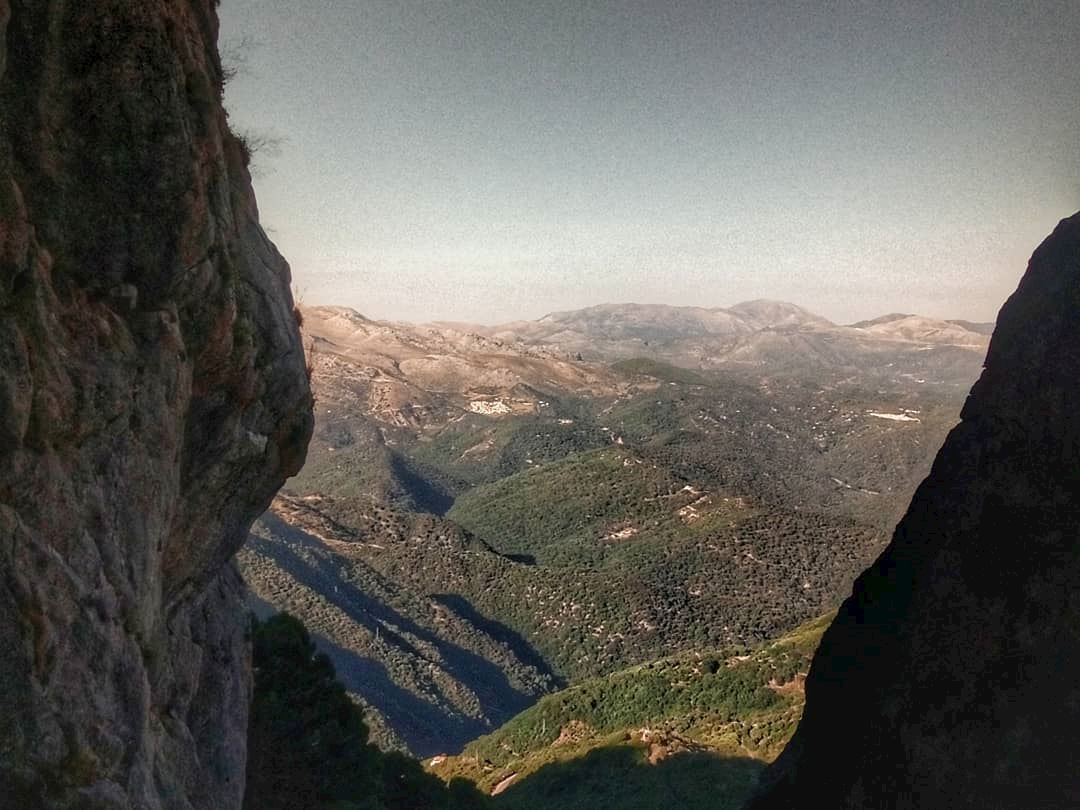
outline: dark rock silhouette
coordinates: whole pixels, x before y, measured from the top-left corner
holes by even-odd
[[[860,808],[1059,808],[1080,806],[1080,588],[1080,275],[1080,216],[1065,219],[1034,254],[1018,289],[1001,310],[982,374],[963,409],[961,422],[950,434],[885,553],[860,577],[817,651],[806,685],[807,703],[803,719],[790,745],[764,776],[752,810],[799,807]]]
[[[688,750],[667,756],[654,756],[655,747],[624,742],[593,749],[580,758],[551,762],[533,773],[504,780],[492,807],[513,810],[654,810],[673,808],[680,810],[728,810],[739,806],[740,800],[752,790],[755,779],[763,767],[761,761],[747,757],[724,757],[709,751]]]
[[[0,635],[0,805],[21,808],[137,808],[149,810],[240,807],[250,684],[241,581],[228,561],[280,484],[302,464],[312,424],[311,401],[285,263],[258,225],[243,144],[229,133],[221,103],[222,72],[216,49],[217,23],[214,0],[79,0],[0,0]]]

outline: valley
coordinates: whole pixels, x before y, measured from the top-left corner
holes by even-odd
[[[0,1],[0,685],[0,806],[29,810],[744,810],[1079,807],[1080,543],[1080,226],[1075,139],[1080,4],[778,7],[774,4],[313,3]],[[783,300],[739,300],[759,293],[800,300],[856,323],[839,323]]]
[[[498,327],[375,322],[343,308],[303,308],[302,319],[316,401],[316,425],[306,464],[254,528],[238,558],[259,615],[285,609],[303,620],[364,712],[376,743],[422,756],[456,753],[557,692],[638,667],[703,655],[754,655],[770,642],[835,608],[857,574],[877,556],[944,438],[980,368],[988,337],[978,327],[898,314],[855,326],[837,326],[789,304],[758,301],[723,310],[613,305]],[[768,758],[778,748],[744,745],[740,755]],[[697,727],[676,731],[703,744]],[[608,722],[596,734],[623,733]]]

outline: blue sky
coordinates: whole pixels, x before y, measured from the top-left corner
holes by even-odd
[[[264,225],[292,264],[296,288],[306,304],[344,304],[376,318],[497,322],[609,301],[727,306],[757,296],[789,300],[842,323],[897,310],[989,321],[1016,284],[1031,252],[1057,221],[1080,207],[1080,3],[680,2],[394,2],[223,0],[221,41],[226,54],[246,38],[225,100],[234,128],[280,139],[279,148],[257,155],[256,189]]]

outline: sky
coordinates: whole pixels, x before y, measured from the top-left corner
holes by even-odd
[[[840,323],[898,311],[988,322],[1015,287],[1032,251],[1060,219],[1080,208],[1080,1],[1057,2],[828,2],[591,2],[438,2],[335,0],[221,0],[223,58],[238,70],[225,92],[232,128],[269,144],[254,155],[255,185],[263,224],[292,266],[295,291],[303,303],[351,306],[371,318],[496,323],[601,303],[629,302],[720,307],[759,297],[791,301]]]

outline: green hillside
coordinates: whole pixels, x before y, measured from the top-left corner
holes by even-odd
[[[476,485],[488,483],[540,464],[560,459],[572,454],[606,445],[610,440],[590,417],[595,403],[569,400],[557,403],[553,397],[542,415],[523,415],[508,420],[472,414],[429,434],[423,434],[403,450],[412,463],[427,476],[440,481],[455,493],[461,493]]]
[[[306,467],[257,526],[239,561],[260,609],[288,609],[308,623],[354,697],[365,705],[374,740],[422,755],[455,751],[502,724],[551,689],[695,650],[755,647],[835,605],[850,589],[852,580],[876,555],[957,413],[959,388],[911,382],[886,363],[888,379],[841,364],[810,375],[783,374],[753,360],[713,370],[676,368],[654,359],[569,368],[544,353],[523,357],[474,354],[472,338],[424,333],[402,350],[404,366],[362,347],[356,361],[337,355],[317,363],[318,420]]]
[[[688,807],[737,807],[750,789],[761,763],[774,759],[793,733],[803,706],[802,683],[822,634],[832,618],[831,613],[806,624],[755,652],[739,655],[732,651],[679,655],[590,680],[544,698],[493,733],[471,743],[460,756],[434,760],[430,770],[447,780],[463,777],[475,782],[486,794],[504,783],[494,805],[519,810],[551,806],[563,808],[658,807],[673,799],[671,777],[678,771],[678,800]]]
[[[675,539],[722,526],[729,528],[752,512],[743,501],[704,491],[626,449],[617,446],[578,454],[473,489],[458,498],[448,516],[503,553],[527,555],[542,563],[597,565],[627,559],[630,550],[641,543]]]

